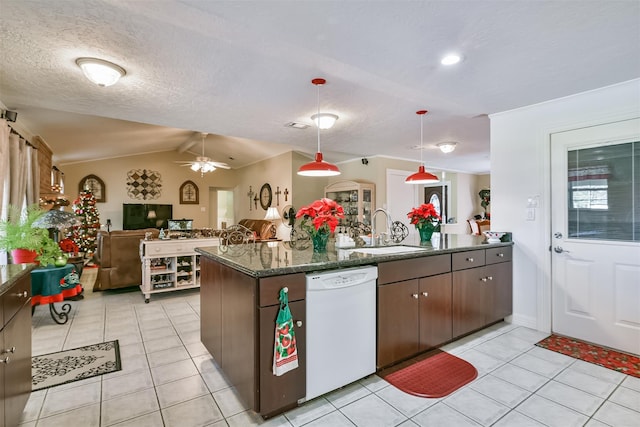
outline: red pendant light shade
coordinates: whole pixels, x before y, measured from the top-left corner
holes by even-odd
[[[418,172],[411,175],[405,179],[405,183],[410,184],[423,184],[434,183],[439,182],[439,178],[435,175],[425,171],[425,167],[423,161],[423,117],[427,114],[428,110],[421,110],[416,112],[416,114],[420,115],[421,125],[421,135],[420,139],[421,141],[420,148],[421,160],[421,164],[419,167]]]
[[[319,121],[317,127],[317,150],[314,161],[303,165],[298,170],[297,174],[303,176],[335,176],[341,174],[337,166],[323,160],[323,156],[320,149],[320,132]],[[319,101],[320,97],[320,86],[326,83],[326,80],[321,78],[316,78],[311,81],[318,88],[317,103],[317,110],[318,118],[320,115]]]

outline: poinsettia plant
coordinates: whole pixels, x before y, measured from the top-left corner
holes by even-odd
[[[302,218],[300,226],[313,236],[320,233],[333,233],[336,227],[339,223],[339,219],[344,218],[344,210],[338,203],[333,200],[327,198],[323,198],[313,202],[309,205],[302,208],[296,213],[296,218]]]
[[[419,229],[424,227],[433,228],[440,222],[441,218],[438,214],[433,204],[427,203],[428,204],[423,204],[418,207],[412,209],[407,215],[410,220],[410,223],[415,225]]]
[[[59,242],[59,245],[62,251],[66,253],[70,253],[77,254],[79,250],[78,246],[73,240],[69,238],[65,238]]]

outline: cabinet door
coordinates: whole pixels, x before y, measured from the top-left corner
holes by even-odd
[[[451,318],[452,310],[452,274],[448,273],[435,276],[426,277],[419,280],[419,310],[420,326],[419,330],[420,338],[420,351],[424,351],[436,347],[441,344],[452,339],[452,322]]]
[[[5,394],[5,388],[4,386],[6,379],[7,364],[3,362],[0,362],[0,426],[5,427],[5,413],[4,408]],[[4,329],[0,329],[0,349],[6,348],[4,341]],[[0,357],[3,361],[7,356],[6,354],[2,354]]]
[[[487,298],[488,302],[486,323],[492,323],[503,319],[512,314],[512,301],[513,297],[512,290],[512,262],[506,262],[504,263],[494,264],[487,267],[487,274],[489,286]]]
[[[487,309],[486,286],[486,282],[481,280],[488,275],[486,267],[481,267],[458,271],[453,272],[453,336],[456,337],[480,328],[485,325],[485,313]]]
[[[201,306],[206,309],[201,309],[200,317],[201,321],[201,340],[218,364],[222,364],[222,299],[221,291],[223,278],[220,264],[203,256],[201,267],[202,280],[200,292]]]
[[[31,309],[29,304],[25,304],[4,328],[4,349],[11,349],[15,347],[15,351],[1,354],[2,359],[9,357],[9,361],[4,365],[4,400],[5,426],[18,426],[21,416],[31,392]]]
[[[274,357],[275,323],[279,309],[277,305],[259,308],[260,349],[259,394],[259,412],[265,416],[283,408],[293,407],[297,405],[297,401],[306,395],[306,310],[305,299],[289,303],[293,319],[296,337],[298,360],[298,367],[280,376],[276,376],[272,373],[273,355]],[[301,322],[299,327],[297,322]]]
[[[419,351],[418,343],[419,338],[418,289],[418,279],[378,286],[378,337],[377,366],[382,367],[415,354]]]

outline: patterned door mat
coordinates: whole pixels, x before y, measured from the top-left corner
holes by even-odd
[[[449,353],[438,350],[431,353],[422,360],[415,362],[416,358],[409,362],[408,367],[406,362],[398,366],[380,372],[380,376],[397,388],[405,392],[419,397],[434,398],[444,397],[468,383],[477,377],[478,373],[475,367],[468,362]]]
[[[640,378],[640,357],[575,339],[553,334],[534,345],[610,369]]]
[[[121,370],[121,363],[118,340],[116,340],[33,357],[32,358],[32,391],[43,389]]]

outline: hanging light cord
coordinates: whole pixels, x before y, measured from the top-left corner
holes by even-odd
[[[321,152],[320,151],[320,109],[319,105],[320,101],[320,88],[321,84],[317,84],[317,119],[318,117],[317,126],[317,153]]]
[[[421,143],[420,146],[420,151],[421,157],[420,155],[421,161],[421,165],[424,166],[423,157],[423,120],[424,114],[420,114],[420,119],[421,123],[420,130],[420,139]]]

